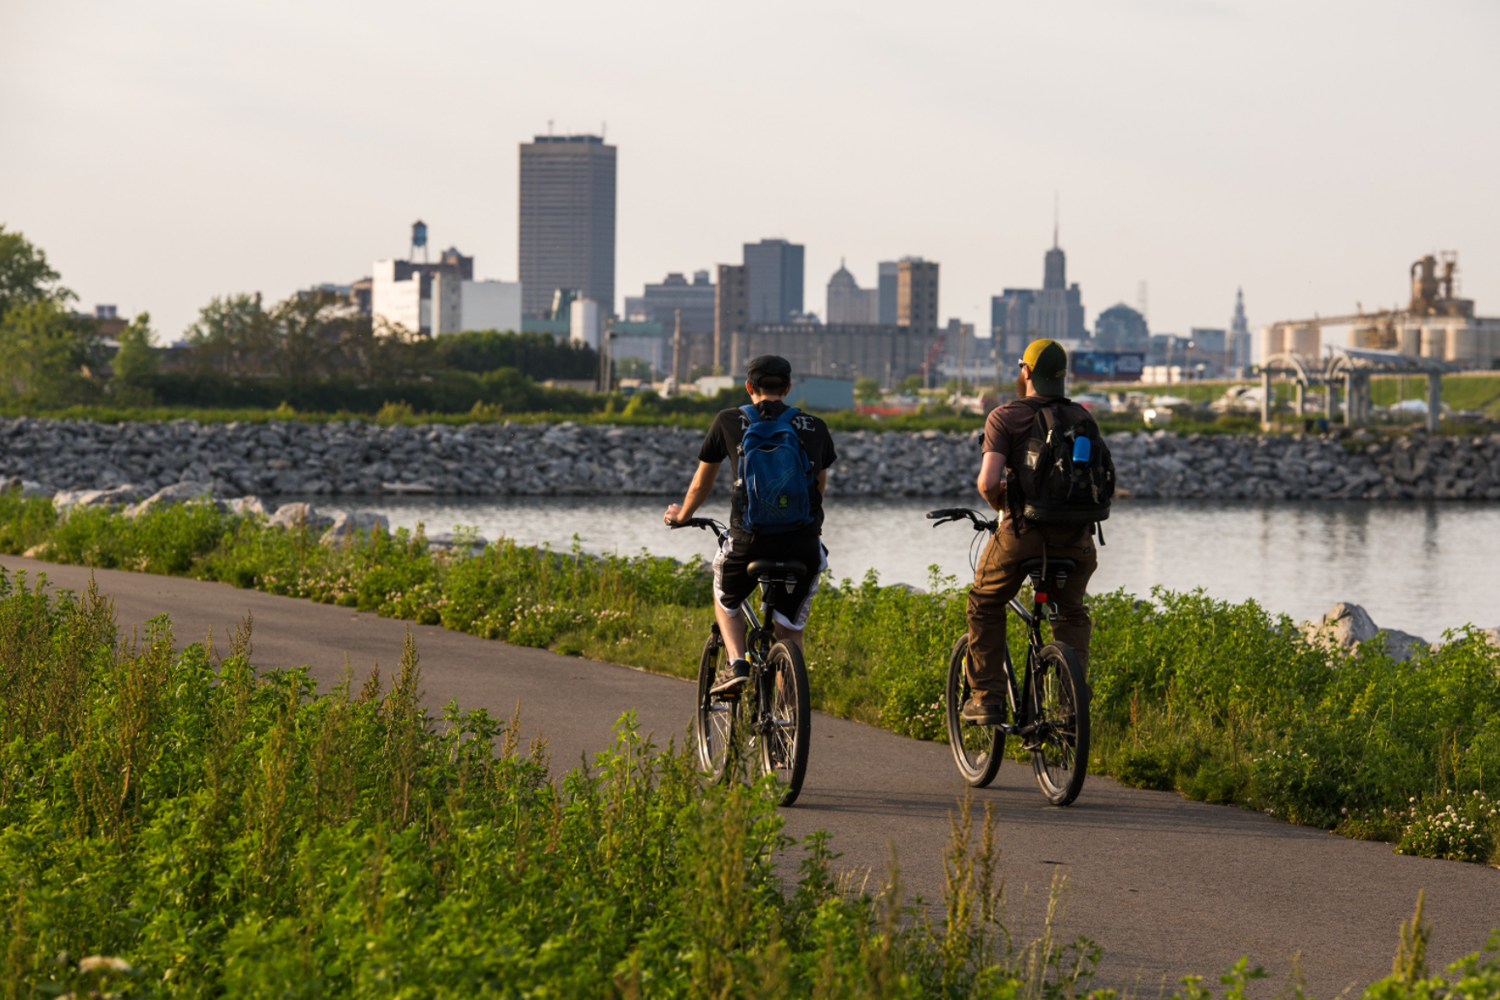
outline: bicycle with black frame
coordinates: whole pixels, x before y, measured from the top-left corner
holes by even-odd
[[[1076,800],[1085,780],[1089,746],[1089,690],[1073,648],[1061,641],[1043,642],[1041,621],[1055,622],[1059,608],[1047,599],[1053,587],[1060,590],[1077,564],[1068,558],[1041,558],[1026,559],[1018,569],[1030,578],[1034,596],[1029,610],[1015,597],[1008,606],[1027,628],[1026,670],[1018,681],[1008,648],[1003,659],[1008,720],[992,727],[963,721],[960,710],[971,691],[965,667],[970,649],[967,631],[952,645],[945,692],[947,731],[957,769],[971,787],[986,787],[994,778],[1002,761],[1007,735],[1019,738],[1024,751],[1029,751],[1035,777],[1044,796],[1052,805],[1065,806]],[[996,532],[999,523],[965,507],[934,510],[925,515],[939,525],[968,518],[976,532]]]
[[[801,562],[758,558],[747,565],[748,574],[759,583],[763,608],[758,618],[748,597],[741,605],[747,620],[746,655],[750,670],[748,684],[732,693],[713,694],[714,687],[722,677],[728,662],[718,623],[714,623],[704,645],[698,673],[695,743],[699,765],[711,781],[723,781],[733,772],[736,752],[742,746],[753,770],[772,776],[781,789],[780,805],[792,805],[800,793],[806,770],[810,739],[810,706],[808,680],[802,652],[795,643],[776,640],[771,623],[777,587],[792,588],[810,569]],[[697,517],[670,524],[673,529],[688,527],[712,530],[722,546],[728,528],[714,519]]]

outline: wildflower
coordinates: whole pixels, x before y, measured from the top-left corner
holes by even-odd
[[[132,970],[127,962],[121,958],[97,955],[83,957],[79,962],[78,968],[80,972],[90,972],[98,970],[109,972],[128,972]]]

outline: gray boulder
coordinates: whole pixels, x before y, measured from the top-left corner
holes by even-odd
[[[52,497],[56,491],[40,483],[25,479],[20,476],[11,476],[7,477],[0,477],[0,495],[7,494],[14,490],[19,490],[23,500],[38,496],[47,497]]]
[[[306,527],[317,529],[325,528],[332,524],[333,518],[321,513],[311,505],[304,502],[281,505],[269,519],[268,524],[272,526],[293,529],[299,529]]]
[[[141,499],[145,491],[134,484],[125,484],[109,489],[64,490],[53,495],[53,502],[60,515],[65,516],[67,511],[75,507],[110,506],[120,504],[131,504]]]
[[[210,484],[199,482],[182,482],[164,487],[145,499],[125,509],[123,513],[128,517],[135,518],[155,508],[179,503],[212,501],[212,489]]]
[[[1399,662],[1404,662],[1429,644],[1419,637],[1397,630],[1381,630],[1362,606],[1340,601],[1327,611],[1319,622],[1307,622],[1303,630],[1310,640],[1332,651],[1352,651],[1366,642],[1379,638],[1383,640],[1385,652]]]
[[[331,525],[321,537],[320,543],[327,546],[346,545],[356,537],[356,532],[389,532],[389,520],[384,514],[361,512],[334,511]]]
[[[481,551],[488,546],[489,542],[483,536],[448,532],[441,532],[427,536],[426,541],[429,549],[452,551],[468,550],[475,551]]]
[[[231,513],[243,516],[250,516],[269,517],[273,511],[257,496],[249,495],[229,501],[228,508]]]

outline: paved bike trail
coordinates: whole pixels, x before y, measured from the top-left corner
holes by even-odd
[[[1313,995],[1328,998],[1388,973],[1400,926],[1423,889],[1434,930],[1430,954],[1436,967],[1481,947],[1490,929],[1500,927],[1500,871],[1482,866],[1398,856],[1386,845],[1346,840],[1238,808],[1190,802],[1173,793],[1127,789],[1105,778],[1091,777],[1077,803],[1063,810],[1044,805],[1027,767],[1007,760],[991,788],[976,793],[975,802],[998,810],[1002,870],[1013,906],[1026,894],[1029,925],[1035,930],[1054,874],[1068,874],[1067,930],[1091,937],[1105,949],[1103,976],[1112,986],[1138,981],[1143,995],[1155,995],[1162,981],[1190,973],[1213,976],[1244,954],[1267,969],[1278,989],[1297,954]],[[159,614],[171,615],[179,645],[213,635],[220,649],[247,612],[254,620],[252,660],[263,667],[307,664],[324,686],[337,681],[347,660],[359,678],[377,663],[387,676],[399,661],[405,630],[411,627],[421,655],[425,698],[435,708],[450,700],[509,716],[519,705],[524,733],[543,733],[558,770],[603,747],[619,714],[631,708],[659,743],[684,734],[693,708],[693,686],[682,680],[301,601],[192,580],[102,570],[93,572],[100,590],[111,595],[124,633]],[[783,812],[792,836],[826,827],[844,863],[882,874],[894,850],[906,891],[932,902],[942,899],[942,854],[963,789],[945,745],[918,742],[854,722],[816,715],[805,790],[797,806]],[[6,569],[45,572],[53,586],[83,590],[91,571],[0,555]]]

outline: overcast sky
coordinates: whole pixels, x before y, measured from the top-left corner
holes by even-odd
[[[0,222],[41,245],[86,307],[101,302],[152,312],[159,338],[175,339],[212,295],[257,289],[274,300],[310,284],[368,276],[373,259],[404,255],[411,221],[426,220],[434,244],[476,255],[477,277],[517,278],[517,145],[537,133],[599,130],[619,149],[617,303],[668,273],[740,261],[742,243],[778,235],[807,245],[807,308],[824,313],[824,284],[843,256],[862,285],[874,283],[877,261],[913,253],[941,263],[941,313],[988,325],[988,298],[1006,288],[1039,286],[1057,191],[1070,281],[1080,282],[1088,321],[1147,282],[1153,331],[1226,325],[1241,284],[1252,324],[1404,301],[1409,262],[1436,249],[1458,249],[1463,290],[1485,315],[1500,315],[1500,5],[1492,2],[1053,2],[595,2],[469,3],[0,0]]]

